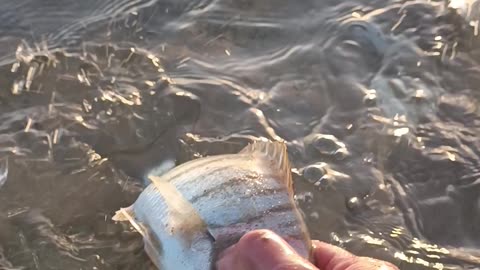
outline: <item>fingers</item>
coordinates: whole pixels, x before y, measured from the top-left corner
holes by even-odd
[[[314,249],[313,254],[315,263],[319,268],[327,270],[331,270],[336,269],[332,266],[335,266],[342,262],[347,261],[347,263],[354,263],[355,259],[355,256],[348,252],[338,247],[325,243],[318,241],[312,241],[313,247]]]
[[[220,257],[216,265],[218,270],[319,270],[398,270],[398,268],[387,262],[382,261],[370,258],[356,256],[338,247],[318,241],[313,241],[313,254],[316,267],[296,253],[293,248],[284,241],[281,237],[270,231],[266,230],[259,230],[248,233],[240,239],[238,243],[225,251]]]
[[[323,270],[398,270],[398,268],[391,264],[387,262],[365,257],[359,257],[352,254],[338,247],[331,245],[318,241],[313,241],[314,253],[314,257],[315,263],[317,267]]]
[[[247,233],[238,243],[225,251],[217,263],[217,270],[313,270],[317,268],[297,254],[281,237],[270,231],[266,230],[260,230]]]

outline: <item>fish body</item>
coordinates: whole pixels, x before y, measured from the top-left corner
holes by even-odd
[[[278,142],[267,142],[259,141],[249,145],[238,154],[222,155],[201,158],[183,164],[159,177],[150,176],[152,183],[146,188],[132,206],[118,212],[114,219],[119,220],[129,220],[144,237],[146,251],[159,269],[168,270],[174,269],[197,270],[213,269],[218,253],[237,242],[246,232],[257,229],[269,229],[280,235],[304,258],[310,259],[311,247],[309,235],[304,222],[294,200],[291,173],[285,144]]]

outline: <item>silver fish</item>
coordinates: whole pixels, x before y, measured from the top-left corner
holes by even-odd
[[[237,154],[220,155],[201,158],[185,163],[158,177],[149,177],[152,182],[142,193],[132,206],[119,210],[113,219],[119,221],[128,221],[143,235],[146,252],[158,268],[164,270],[200,270],[213,269],[219,253],[239,240],[246,232],[257,229],[269,229],[280,235],[304,258],[311,260],[311,244],[308,231],[294,200],[291,173],[285,143],[258,141],[249,145]]]

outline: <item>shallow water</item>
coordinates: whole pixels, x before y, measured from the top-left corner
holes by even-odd
[[[298,201],[304,211],[313,237],[342,246],[357,254],[389,260],[405,269],[480,269],[480,142],[477,137],[480,126],[479,98],[480,76],[480,41],[478,37],[478,4],[467,5],[469,1],[451,1],[451,9],[442,1],[358,1],[185,0],[98,0],[74,1],[2,0],[0,4],[0,256],[0,269],[154,269],[143,251],[141,238],[129,227],[110,221],[115,210],[132,203],[141,191],[143,176],[158,166],[174,161],[178,164],[204,155],[236,152],[255,137],[287,140],[293,165]]]

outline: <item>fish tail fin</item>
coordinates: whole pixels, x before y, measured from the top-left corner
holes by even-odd
[[[260,141],[255,141],[247,146],[239,152],[242,154],[257,154],[261,155],[265,158],[270,161],[270,165],[281,174],[281,179],[285,179],[286,183],[289,188],[292,187],[291,165],[288,158],[287,147],[284,142],[274,141],[262,141],[258,140]]]
[[[137,232],[141,234],[144,238],[147,238],[148,234],[141,224],[135,219],[135,214],[132,206],[126,208],[122,208],[116,212],[116,213],[112,219],[113,220],[119,222],[124,222],[128,221]]]
[[[148,231],[143,227],[141,223],[136,220],[133,208],[132,206],[126,208],[122,208],[116,212],[112,220],[119,222],[129,222],[136,231],[142,236],[145,250],[147,254],[157,267],[160,268],[159,256],[159,248],[154,244],[150,235]]]
[[[153,246],[153,244],[152,244],[148,233],[140,223],[135,219],[135,215],[132,206],[131,206],[127,208],[122,208],[116,212],[115,216],[112,219],[115,221],[128,221],[137,232],[141,234],[144,240],[145,246]]]
[[[292,204],[296,205],[294,198],[293,183],[291,170],[291,166],[288,158],[287,147],[285,143],[276,141],[272,142],[268,141],[256,141],[246,147],[239,153],[244,154],[250,154],[261,155],[269,162],[269,166],[273,169],[278,171],[281,179],[284,179]],[[301,215],[300,209],[296,208],[295,210],[299,220],[301,220],[302,234],[303,239],[305,243],[309,243],[308,247],[309,251],[308,252],[309,259],[311,262],[313,258],[312,255],[311,241],[307,226],[306,226]]]
[[[113,221],[120,222],[129,221],[129,218],[127,217],[133,217],[134,215],[132,207],[131,206],[126,208],[122,208],[119,210],[117,210],[115,214],[112,218]]]

